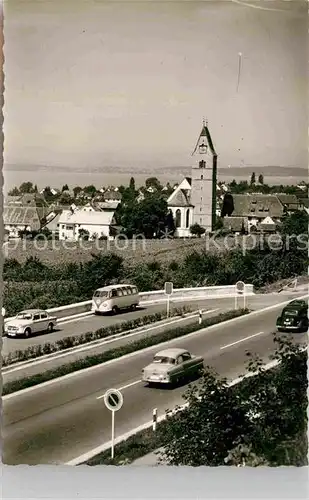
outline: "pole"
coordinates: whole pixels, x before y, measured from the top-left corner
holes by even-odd
[[[114,410],[110,413],[112,413],[112,435],[111,454],[111,458],[114,459],[114,443],[115,425],[115,412]]]
[[[202,322],[202,310],[200,310],[199,313],[199,324],[203,323]]]
[[[154,409],[153,410],[153,425],[152,425],[154,433],[156,431],[157,417],[157,408],[156,408]]]
[[[170,299],[168,294],[167,296],[167,317],[169,317],[170,309],[170,305],[169,301]]]

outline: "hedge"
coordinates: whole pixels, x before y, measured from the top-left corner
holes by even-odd
[[[156,313],[144,316],[131,320],[113,325],[93,331],[87,332],[80,335],[69,336],[58,340],[54,343],[48,343],[30,346],[24,350],[16,350],[3,357],[2,362],[3,367],[19,362],[37,358],[41,356],[64,350],[91,342],[100,339],[105,338],[120,333],[129,334],[131,330],[157,322],[167,318],[166,312],[156,312]],[[184,306],[179,308],[175,308],[170,311],[170,317],[181,316],[192,311],[191,306]]]
[[[110,360],[118,358],[130,353],[134,352],[165,342],[170,341],[207,327],[250,313],[249,309],[240,309],[226,312],[203,320],[201,324],[189,325],[168,330],[153,337],[145,337],[136,341],[131,342],[123,346],[111,349],[99,354],[88,356],[70,363],[62,365],[57,368],[7,383],[3,384],[3,395],[19,391],[68,374],[77,371],[104,363]]]

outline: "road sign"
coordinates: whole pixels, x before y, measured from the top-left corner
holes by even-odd
[[[117,411],[122,407],[123,403],[123,396],[122,394],[119,390],[115,389],[108,389],[104,395],[104,401],[107,408],[111,411],[112,415],[112,428],[111,451],[111,457],[113,460],[114,456],[114,447],[115,425],[115,412]]]
[[[245,283],[241,281],[238,281],[235,286],[236,291],[235,298],[235,308],[236,310],[238,306],[237,301],[238,303],[238,297],[241,296],[243,297],[243,307],[245,310],[246,306],[246,295],[245,290],[246,292]]]
[[[122,394],[119,390],[115,389],[109,389],[104,395],[104,401],[107,408],[111,411],[117,411],[122,407],[123,403],[123,398]]]
[[[245,283],[241,281],[238,281],[235,286],[236,286],[236,290],[238,294],[243,294],[245,290]]]
[[[4,318],[6,314],[6,311],[4,307],[2,307],[2,317]]]
[[[165,294],[168,295],[172,295],[173,293],[173,283],[171,282],[165,282]]]

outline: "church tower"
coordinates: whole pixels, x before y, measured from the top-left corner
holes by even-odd
[[[195,148],[192,154],[195,161],[192,167],[191,194],[191,203],[193,206],[193,224],[198,224],[204,228],[206,232],[210,232],[214,230],[216,219],[216,196],[217,174],[217,154],[214,148],[207,122],[203,121],[202,129]]]

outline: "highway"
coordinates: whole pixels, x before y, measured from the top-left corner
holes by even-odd
[[[3,462],[10,465],[17,464],[56,464],[65,463],[89,451],[110,440],[111,436],[111,414],[105,407],[102,397],[107,389],[113,387],[123,390],[124,404],[116,416],[116,437],[152,419],[152,408],[158,408],[158,415],[162,415],[165,410],[183,402],[181,396],[185,388],[180,386],[174,389],[149,388],[141,382],[141,369],[150,362],[158,347],[154,346],[148,350],[86,370],[56,381],[31,388],[23,392],[5,396],[3,400]],[[188,337],[169,342],[169,346],[183,347],[194,353],[204,355],[206,365],[211,365],[221,374],[231,379],[245,373],[246,351],[256,352],[266,361],[274,349],[273,336],[275,321],[281,306],[269,311],[259,311],[250,316],[240,318],[229,324],[215,326],[210,331],[204,330]],[[296,342],[307,342],[307,334],[292,334]]]
[[[118,323],[120,323],[157,312],[166,312],[166,304],[156,304],[141,308],[133,312],[124,311],[114,316],[112,315],[100,316],[92,315],[68,320],[64,322],[59,321],[59,326],[53,333],[41,333],[29,338],[13,338],[3,337],[2,353],[4,357],[15,350],[22,350],[34,345],[49,343],[55,343],[56,341],[68,336],[79,335]],[[222,299],[213,299],[195,300],[189,299],[186,301],[171,302],[171,309],[185,305],[190,305],[192,310],[205,309],[213,309],[220,307],[221,311],[234,308],[234,298],[226,298]],[[286,300],[295,298],[295,294],[291,293],[289,296],[285,295],[257,295],[248,297],[247,300],[248,305],[253,308],[258,307],[263,307]]]

